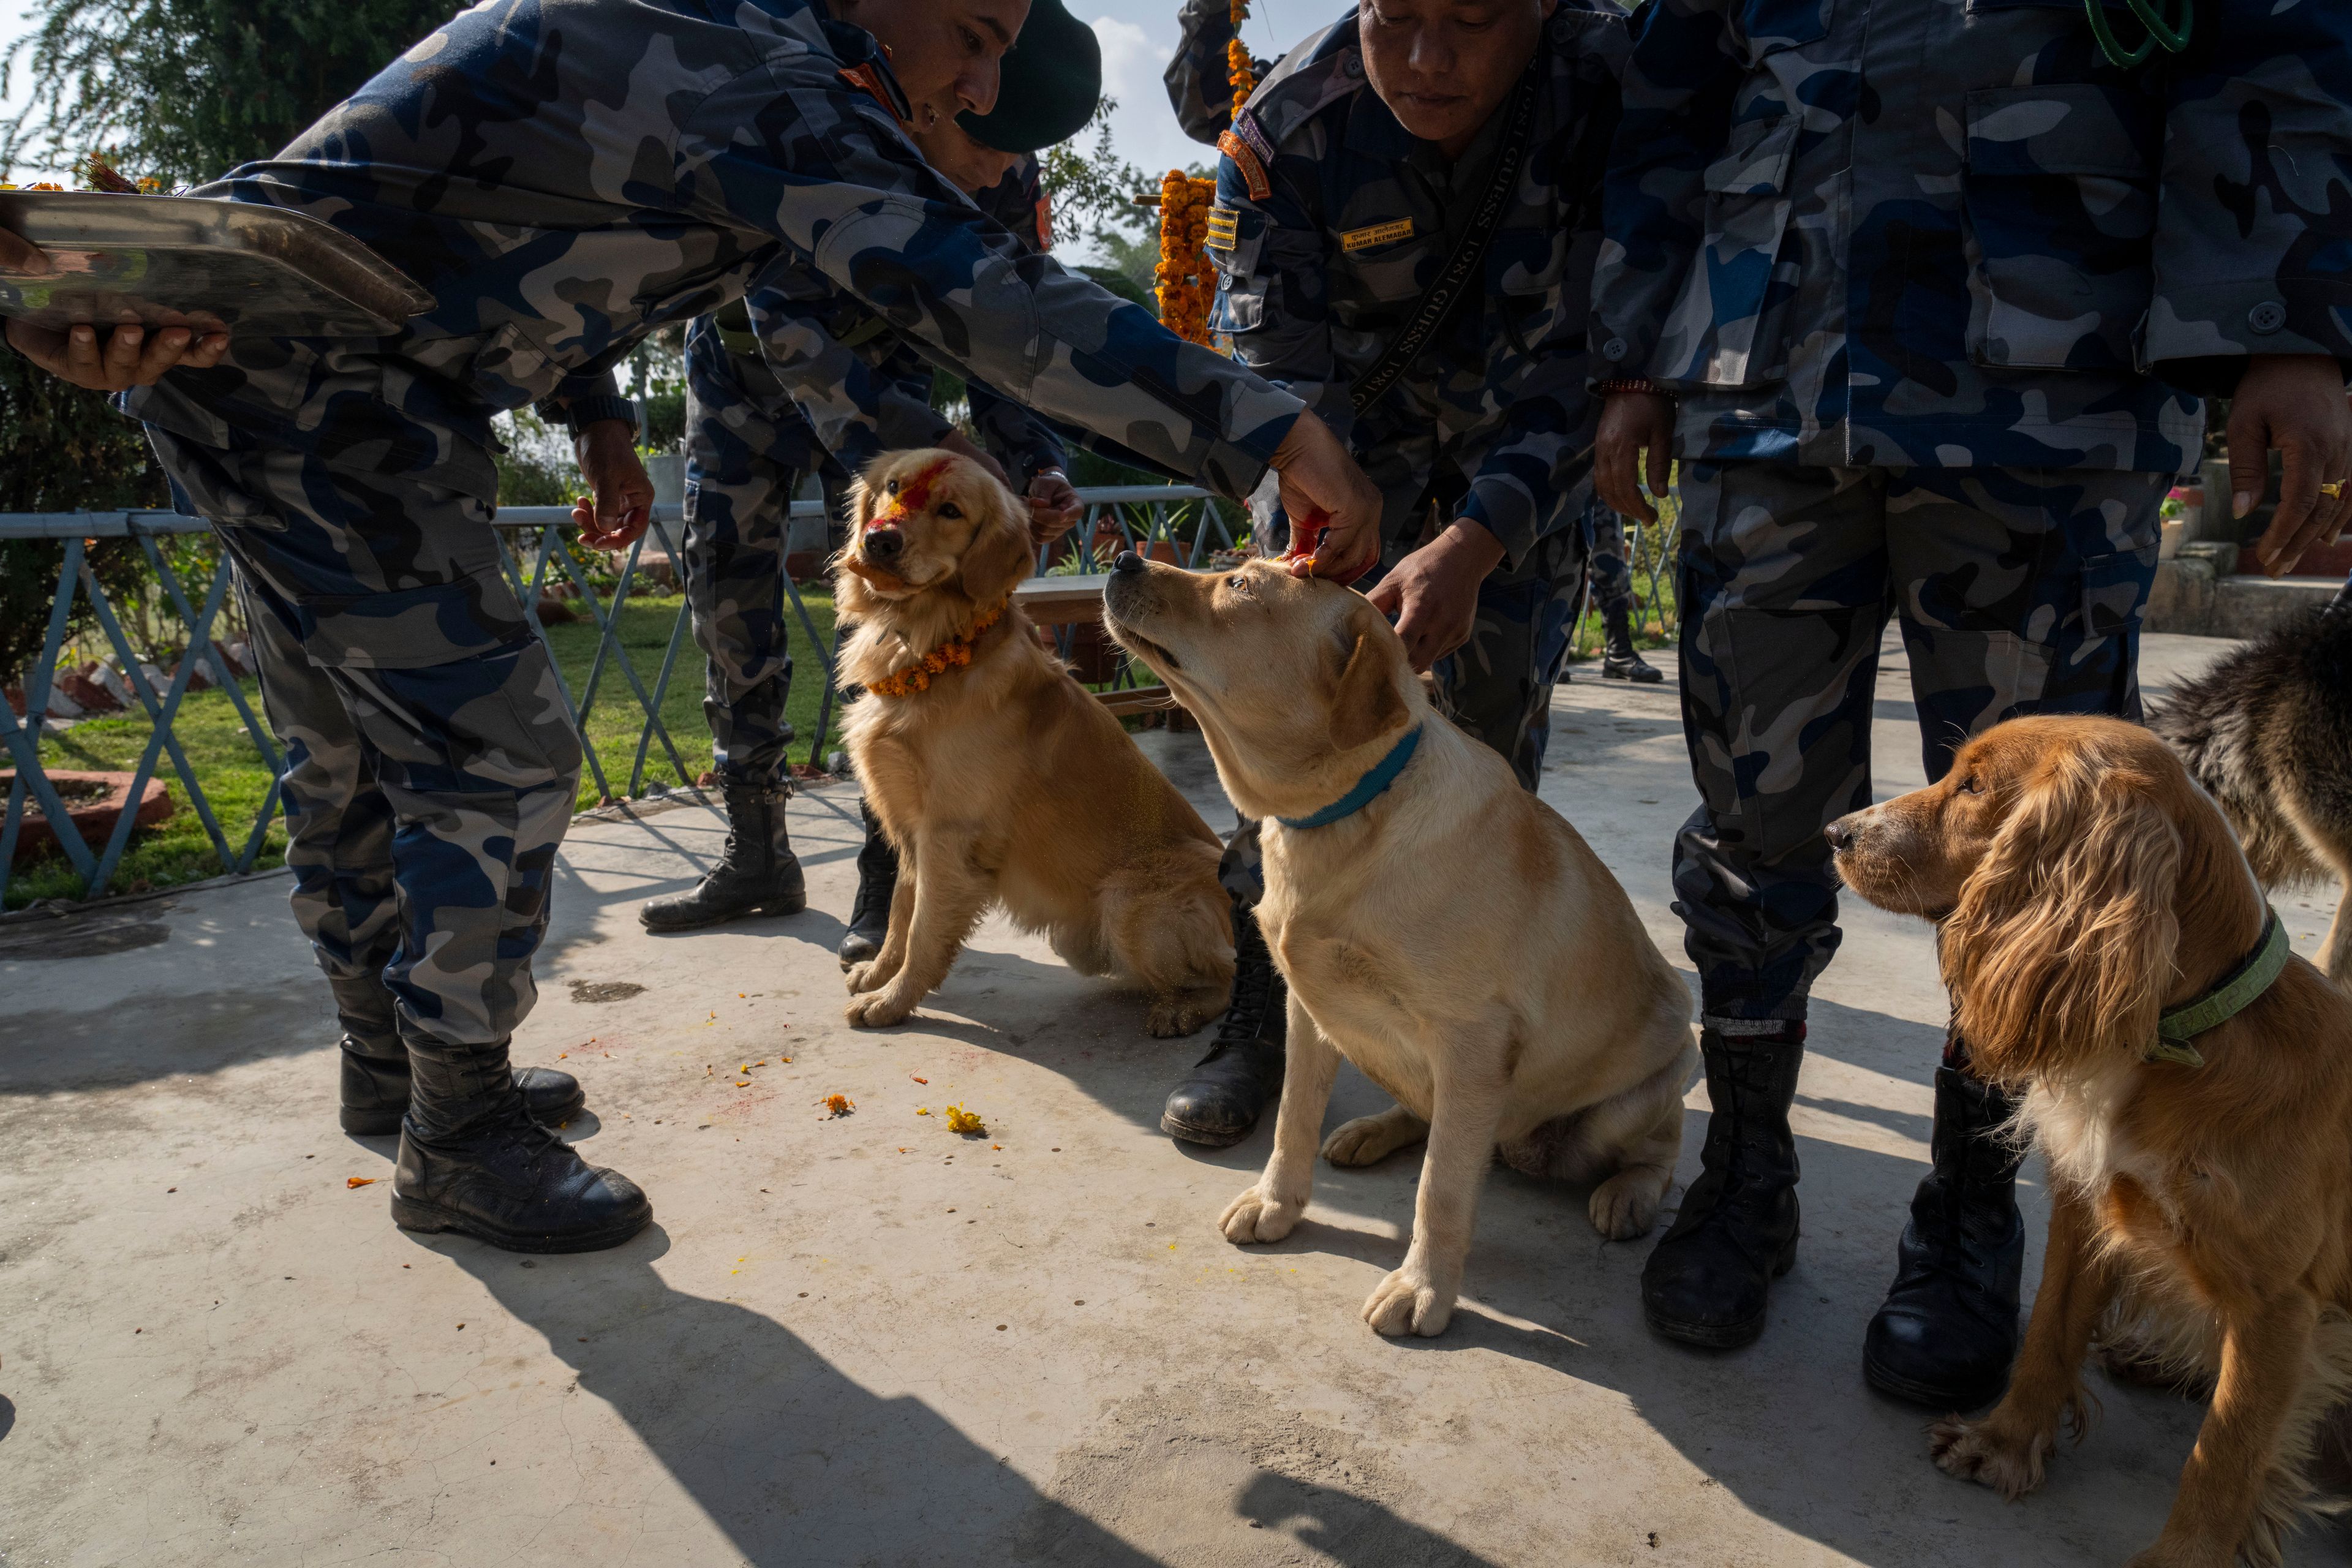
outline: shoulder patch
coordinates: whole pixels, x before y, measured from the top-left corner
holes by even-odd
[[[1212,206],[1207,216],[1204,243],[1208,247],[1230,252],[1236,248],[1238,240],[1239,210],[1218,205]]]
[[[1253,201],[1265,201],[1271,194],[1271,184],[1264,163],[1253,147],[1233,130],[1228,130],[1218,136],[1217,148],[1239,169]]]
[[[1410,216],[1344,232],[1339,238],[1344,252],[1352,252],[1412,237],[1415,231],[1413,221]]]
[[[1244,141],[1265,164],[1271,165],[1276,158],[1275,149],[1251,112],[1245,109],[1234,117],[1231,132]]]

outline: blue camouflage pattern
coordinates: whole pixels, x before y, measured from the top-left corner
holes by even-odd
[[[1535,135],[1516,191],[1485,259],[1481,288],[1454,311],[1406,374],[1359,416],[1348,393],[1408,319],[1452,250],[1448,230],[1482,195],[1508,117],[1498,112],[1458,161],[1410,135],[1368,85],[1353,14],[1311,37],[1284,58],[1254,93],[1234,131],[1248,157],[1221,156],[1209,253],[1221,276],[1209,326],[1230,336],[1236,359],[1299,395],[1342,437],[1391,503],[1385,536],[1417,528],[1423,495],[1451,474],[1465,481],[1458,514],[1487,528],[1517,563],[1543,535],[1578,521],[1566,500],[1589,470],[1593,408],[1589,392],[1588,300],[1600,237],[1600,182],[1615,121],[1626,30],[1619,12],[1562,5],[1544,26]]]
[[[682,0],[487,0],[429,35],[287,148],[195,193],[305,212],[362,241],[435,296],[436,307],[381,339],[236,338],[215,368],[178,370],[129,396],[185,510],[210,520],[285,635],[256,639],[260,672],[296,764],[298,913],[332,976],[379,949],[339,933],[333,900],[381,897],[384,815],[402,939],[383,970],[413,1062],[443,1090],[472,1070],[503,1074],[502,1043],[532,1004],[530,962],[546,921],[548,878],[574,801],[581,759],[544,647],[530,637],[488,522],[496,488],[491,417],[527,403],[610,389],[610,368],[649,331],[719,307],[786,253],[802,259],[945,363],[1056,416],[1107,434],[1226,494],[1246,494],[1296,416],[1299,402],[1018,242],[930,170],[898,127],[904,103],[871,37],[803,0],[756,0],[716,10]],[[347,860],[369,869],[336,893]]]
[[[802,0],[756,0],[715,13],[687,0],[495,0],[455,16],[274,158],[245,166],[195,194],[303,210],[364,241],[436,297],[437,305],[388,338],[365,342],[239,338],[212,371],[180,370],[130,399],[137,417],[214,447],[237,441],[310,453],[341,470],[436,474],[487,499],[495,493],[488,424],[494,413],[596,383],[649,331],[718,308],[785,253],[805,262],[969,379],[1138,449],[1227,495],[1249,493],[1299,404],[1212,351],[1181,342],[1143,310],[1022,246],[926,164],[887,105],[842,73],[855,67],[896,94],[873,38]]]
[[[2140,716],[2137,660],[2142,617],[2155,573],[2160,506],[2171,482],[2166,474],[2088,468],[1831,468],[1744,460],[1681,464],[1680,665],[1685,734],[1701,803],[1675,837],[1672,879],[1707,1021],[1804,1018],[1809,988],[1838,948],[1837,887],[1823,828],[1871,802],[1870,742],[1883,629],[1899,616],[1928,780],[1940,779],[1964,740],[2006,719],[2042,712]]]
[[[221,454],[156,431],[152,438],[184,504],[209,520],[234,558],[267,714],[282,752],[293,911],[334,992],[347,1028],[383,1056],[386,1031],[421,1052],[502,1045],[536,1000],[530,964],[548,921],[555,857],[575,802],[582,754],[548,655],[498,569],[480,558],[492,543],[485,502],[422,479],[331,473],[308,454]],[[502,1057],[477,1063],[491,1074],[471,1089],[484,1093],[504,1080]],[[334,616],[321,606],[345,602],[373,612]],[[447,1060],[463,1074],[477,1058],[462,1050]]]
[[[1685,459],[1762,458],[1812,466],[2052,467],[2185,473],[2200,460],[2206,394],[2227,393],[2251,353],[2324,353],[2352,361],[2352,6],[2318,0],[2202,0],[2189,49],[2137,70],[2117,69],[2100,51],[2078,0],[1653,0],[1636,14],[1594,303],[1598,375],[1652,378],[1679,397],[1675,452]]]
[[[886,448],[934,446],[953,426],[931,406],[935,368],[870,310],[804,267],[782,263],[755,284],[749,297],[772,330],[763,340],[742,305],[696,319],[688,333],[687,481],[682,562],[692,634],[706,658],[704,712],[712,736],[713,767],[722,784],[768,784],[782,773],[790,731],[784,717],[793,675],[785,589],[790,502],[802,476],[822,472],[830,495]],[[982,444],[1020,483],[1065,463],[1062,446],[1043,421],[977,383],[967,387]],[[1044,247],[1037,164],[1027,157],[974,202],[1023,240]],[[827,410],[825,429],[840,447],[829,450],[796,396]],[[828,550],[840,546],[843,520],[828,508]]]
[[[1587,550],[1590,604],[1605,617],[1629,616],[1637,605],[1624,519],[1598,496],[1597,491],[1589,491],[1582,520]]]

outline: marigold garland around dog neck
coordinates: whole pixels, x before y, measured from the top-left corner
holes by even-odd
[[[967,631],[945,642],[919,659],[878,681],[866,683],[866,691],[879,697],[902,697],[928,689],[934,677],[971,665],[975,641],[1003,616],[1007,602],[1001,602],[980,614]]]

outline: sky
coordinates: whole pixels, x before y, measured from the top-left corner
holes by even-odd
[[[1113,121],[1114,139],[1121,155],[1150,174],[1211,160],[1210,150],[1190,141],[1177,126],[1160,78],[1174,52],[1178,37],[1176,0],[1067,0],[1072,14],[1092,24],[1102,47],[1105,92],[1120,104]],[[1346,0],[1254,0],[1243,37],[1255,57],[1274,60],[1307,34],[1347,13]]]

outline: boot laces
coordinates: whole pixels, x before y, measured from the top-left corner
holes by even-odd
[[[1270,957],[1254,942],[1248,951],[1238,954],[1231,999],[1211,1047],[1197,1066],[1216,1060],[1230,1048],[1238,1048],[1259,1041],[1278,985]]]

